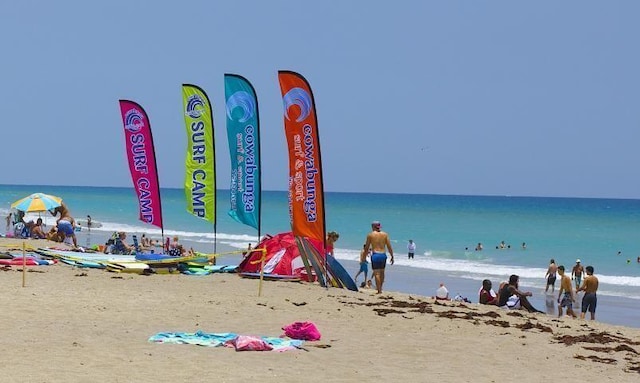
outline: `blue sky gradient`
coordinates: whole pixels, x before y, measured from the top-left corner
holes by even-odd
[[[214,111],[218,188],[229,188],[229,164],[224,109],[224,73],[239,73],[251,81],[258,95],[261,117],[263,189],[286,190],[288,166],[277,70],[292,70],[305,75],[314,92],[319,123],[326,191],[444,194],[640,198],[637,172],[640,104],[640,54],[638,48],[640,2],[632,1],[515,1],[247,1],[225,2],[213,1],[110,1],[20,1],[4,3],[0,18],[3,53],[0,93],[1,183],[106,186],[130,186],[118,99],[132,99],[144,106],[151,120],[162,187],[182,187],[186,139],[182,116],[181,83],[195,83],[208,92]]]

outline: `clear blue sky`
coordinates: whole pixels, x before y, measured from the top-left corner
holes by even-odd
[[[640,159],[640,49],[639,1],[226,1],[5,1],[0,12],[0,35],[3,40],[0,91],[0,125],[2,141],[0,183],[113,186],[131,186],[118,99],[131,99],[141,104],[150,115],[162,187],[182,187],[186,141],[182,114],[181,83],[196,83],[208,92],[214,111],[218,188],[229,188],[229,164],[224,113],[223,73],[240,73],[252,82],[259,97],[262,142],[263,190],[286,190],[288,166],[277,70],[295,70],[306,77],[314,92],[318,114],[326,191],[640,198],[640,185],[637,169]]]

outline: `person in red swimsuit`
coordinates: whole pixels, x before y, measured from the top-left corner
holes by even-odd
[[[489,305],[497,305],[499,300],[497,295],[492,289],[492,282],[486,278],[482,283],[482,287],[479,293],[479,303]]]

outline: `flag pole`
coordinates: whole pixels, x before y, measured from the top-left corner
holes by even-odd
[[[22,287],[25,287],[26,285],[26,245],[24,241],[23,242],[23,247],[22,252],[23,258],[22,267],[23,265],[22,274]]]

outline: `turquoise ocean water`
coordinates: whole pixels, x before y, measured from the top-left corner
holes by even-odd
[[[578,257],[584,266],[593,265],[600,282],[598,320],[640,327],[640,263],[635,262],[640,253],[640,200],[478,196],[457,196],[359,193],[325,193],[327,229],[340,232],[335,254],[348,270],[357,271],[357,259],[372,220],[381,220],[383,230],[390,234],[396,255],[396,266],[388,268],[385,289],[431,296],[440,281],[445,282],[452,294],[459,293],[477,302],[477,291],[483,278],[491,279],[495,286],[512,274],[520,275],[522,288],[534,291],[533,304],[552,313],[555,309],[554,300],[543,294],[545,273],[550,257],[570,270]],[[88,239],[84,229],[79,245],[103,243],[114,230],[121,230],[160,238],[160,230],[137,220],[137,202],[132,188],[0,185],[0,214],[6,216],[12,202],[33,192],[44,192],[62,197],[77,220],[90,215],[103,226],[92,230]],[[214,225],[186,213],[184,193],[182,189],[162,189],[162,203],[165,235],[178,235],[184,243],[202,252],[213,252]],[[216,234],[216,252],[221,253],[239,250],[257,242],[258,231],[228,218],[229,196],[228,190],[219,190],[218,194]],[[274,234],[289,230],[287,193],[282,191],[263,191],[262,234]],[[406,243],[412,238],[418,246],[414,260],[406,258]],[[239,254],[223,256],[226,263],[239,263]],[[502,240],[512,248],[501,250],[495,248]],[[473,251],[479,241],[484,245],[484,251]],[[53,222],[51,216],[45,213],[49,223]],[[520,248],[524,241],[527,250]]]

